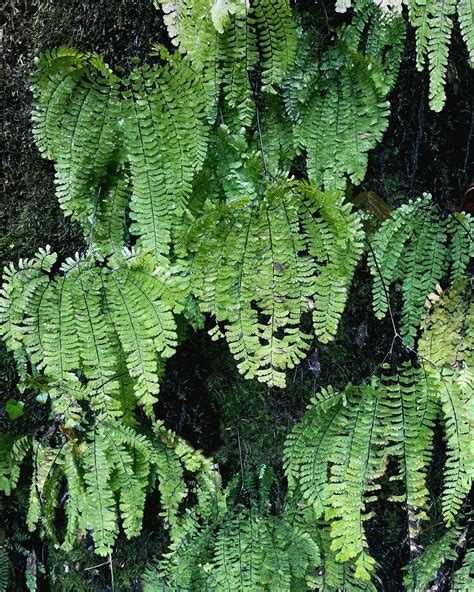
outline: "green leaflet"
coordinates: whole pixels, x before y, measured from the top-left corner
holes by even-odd
[[[312,311],[316,335],[324,342],[333,338],[346,299],[351,277],[361,252],[361,232],[358,217],[351,213],[348,205],[342,206],[336,211],[331,205],[342,198],[335,194],[323,194],[311,186],[282,182],[271,185],[265,193],[248,202],[242,201],[219,206],[208,205],[209,211],[194,223],[189,232],[189,249],[194,255],[189,268],[191,288],[200,301],[202,310],[211,313],[218,323],[223,323],[223,333],[242,373],[249,378],[255,377],[262,382],[281,387],[285,385],[284,370],[292,367],[304,356],[309,344],[309,336],[300,329],[302,314]],[[217,337],[221,335],[217,327],[211,333]],[[329,281],[330,277],[338,278],[337,285]],[[260,282],[255,282],[256,272]]]

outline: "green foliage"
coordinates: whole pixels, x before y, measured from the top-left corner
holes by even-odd
[[[111,418],[103,419],[88,426],[85,421],[73,429],[61,425],[52,442],[36,439],[33,443],[33,456],[34,472],[30,490],[28,525],[30,531],[35,530],[39,521],[52,541],[69,551],[88,531],[92,534],[96,553],[103,556],[111,553],[118,533],[118,516],[127,539],[136,536],[141,532],[146,493],[155,482],[160,493],[163,523],[174,534],[182,530],[181,501],[193,492],[197,499],[197,509],[204,508],[217,502],[219,494],[219,479],[211,462],[158,422],[154,426],[153,434],[147,434]],[[59,525],[58,512],[61,505],[61,485],[64,480],[68,494],[64,506],[66,525],[64,529]],[[16,484],[17,473],[2,476],[2,490],[8,494]],[[186,486],[184,472],[193,473],[196,482],[194,487]],[[1,455],[9,454],[8,445],[2,442]],[[25,445],[21,439],[12,444],[17,449]],[[15,468],[19,469],[21,460],[17,453]]]
[[[127,79],[118,78],[95,54],[84,54],[72,49],[60,48],[40,56],[34,82],[36,105],[33,115],[36,141],[44,157],[55,160],[57,195],[64,212],[80,222],[87,238],[98,214],[100,229],[93,238],[102,238],[97,247],[105,255],[110,254],[109,241],[120,244],[123,239],[124,212],[128,205],[132,222],[129,231],[140,238],[140,243],[156,254],[166,253],[169,248],[171,224],[189,195],[194,174],[202,165],[208,144],[204,110],[206,98],[196,74],[184,60],[171,56],[163,49],[158,53],[165,64],[161,66],[136,68]]]
[[[312,311],[315,333],[323,343],[335,336],[340,316],[344,307],[352,274],[362,249],[360,223],[357,216],[351,213],[349,205],[342,205],[342,195],[335,193],[323,194],[313,186],[282,181],[271,184],[265,192],[250,200],[232,201],[217,207],[210,203],[206,205],[207,212],[193,224],[188,234],[189,248],[195,254],[190,267],[191,288],[199,299],[203,311],[212,313],[218,323],[224,323],[223,333],[242,373],[247,377],[281,387],[285,385],[284,370],[292,367],[303,357],[309,346],[309,335],[300,329],[301,317],[306,311]],[[217,326],[211,333],[215,338],[222,335]]]
[[[460,568],[456,572],[454,576],[453,587],[453,592],[468,592],[474,576],[474,550],[472,549],[467,551],[462,564]]]
[[[285,466],[291,490],[298,493],[313,512],[315,520],[323,518],[330,523],[331,543],[330,548],[338,562],[350,562],[354,565],[356,578],[369,579],[375,561],[370,554],[363,524],[374,516],[368,506],[378,499],[381,477],[387,472],[387,455],[397,459],[397,472],[390,478],[401,483],[403,493],[392,496],[390,500],[403,503],[408,515],[410,548],[417,551],[416,541],[420,531],[419,521],[427,518],[429,495],[427,487],[427,474],[432,452],[434,421],[444,396],[426,381],[424,369],[407,367],[396,376],[386,377],[367,386],[354,387],[350,384],[340,395],[327,390],[313,400],[303,420],[288,437],[285,450]],[[447,428],[447,443],[450,453],[447,460],[444,498],[456,512],[445,513],[446,524],[450,524],[457,515],[461,504],[469,490],[468,483],[455,481],[455,473],[464,472],[464,459],[456,457],[451,435],[455,430],[465,432],[463,421],[457,414],[460,410],[448,410],[443,407]]]
[[[429,584],[437,578],[438,571],[443,564],[447,561],[456,561],[457,554],[454,548],[459,541],[460,537],[460,531],[459,527],[452,527],[437,541],[431,544],[426,551],[417,557],[408,565],[406,575],[404,581],[406,588],[415,592],[422,592],[428,589]]]
[[[450,272],[452,282],[464,275],[474,248],[472,236],[474,226],[471,217],[466,214],[460,213],[444,219],[440,216],[429,195],[423,197],[403,205],[392,213],[391,217],[384,222],[374,236],[370,238],[369,265],[373,280],[373,305],[376,316],[381,319],[389,310],[388,290],[391,285],[399,281],[402,285],[403,304],[400,331],[408,346],[413,346],[422,315],[426,308],[427,298],[446,277]]]
[[[453,16],[457,10],[460,28],[469,53],[469,64],[474,67],[473,55],[474,51],[473,3],[469,0],[406,0],[410,24],[415,28],[417,57],[416,62],[417,69],[421,71],[427,62],[430,74],[430,86],[429,95],[431,108],[435,111],[441,111],[446,101],[445,87],[448,64],[448,56],[453,26]]]
[[[394,17],[389,23],[381,18],[379,9],[370,2],[360,2],[352,23],[336,31],[336,42],[328,47],[319,47],[309,38],[316,33],[310,30],[302,35],[295,67],[285,81],[285,87],[287,108],[296,123],[294,131],[295,142],[307,155],[307,170],[309,177],[326,186],[344,187],[346,176],[355,184],[361,183],[367,170],[367,152],[377,145],[388,125],[389,104],[386,97],[396,81],[404,32],[403,22],[400,17]],[[361,38],[365,26],[369,29],[367,38]]]
[[[168,590],[223,590],[250,591],[260,590],[277,591],[300,591],[312,589],[315,574],[320,562],[318,547],[308,534],[293,525],[285,519],[266,515],[256,508],[241,508],[220,516],[214,523],[207,524],[203,529],[197,530],[195,525],[178,544],[172,547],[172,553],[157,566],[149,569],[144,578],[145,591]]]
[[[2,334],[9,349],[15,352],[25,349],[33,366],[43,372],[57,412],[67,414],[73,426],[76,403],[71,410],[67,397],[80,400],[87,395],[95,412],[116,415],[125,413],[132,390],[138,403],[149,410],[158,392],[158,370],[162,359],[171,356],[177,343],[176,328],[172,311],[179,312],[183,310],[183,296],[179,279],[173,276],[165,261],[157,268],[153,258],[144,253],[130,251],[109,260],[109,266],[98,266],[92,257],[69,259],[61,266],[59,274],[51,279],[51,270],[57,256],[45,248],[32,260],[20,261],[18,268],[11,266],[5,270],[3,295],[1,303]],[[118,379],[128,372],[130,379],[127,384]]]
[[[378,565],[371,529],[386,501],[398,503],[407,525],[403,533],[410,555],[405,581],[408,588],[423,591],[462,544],[462,512],[472,481],[472,282],[465,277],[472,252],[472,220],[462,212],[443,219],[427,196],[399,207],[367,241],[376,317],[390,313],[393,340],[384,362],[402,345],[412,361],[394,360],[357,387],[350,383],[338,392],[323,386],[286,440],[282,469],[276,448],[295,419],[266,421],[257,452],[242,454],[240,424],[252,410],[252,389],[241,396],[221,433],[236,427],[240,476],[222,490],[218,466],[155,418],[164,363],[186,334],[186,323],[203,329],[205,312],[211,317],[211,337],[225,339],[241,373],[272,387],[286,387],[286,375],[312,348],[313,393],[320,381],[318,349],[335,338],[364,245],[363,217],[353,211],[342,190],[365,181],[369,153],[383,137],[404,47],[405,26],[398,1],[356,0],[351,17],[319,24],[283,0],[160,0],[174,52],[155,44],[147,64],[113,72],[98,55],[61,47],[40,56],[34,78],[34,135],[42,156],[54,161],[57,198],[65,214],[81,225],[85,246],[81,253],[63,261],[48,248],[5,269],[0,300],[0,333],[17,364],[20,394],[6,405],[11,420],[35,398],[50,413],[47,428],[20,435],[5,433],[0,438],[0,489],[8,496],[19,486],[21,465],[31,472],[27,527],[48,537],[57,548],[69,553],[90,536],[97,555],[111,557],[120,532],[129,540],[142,532],[147,495],[160,499],[154,511],[170,545],[145,575],[145,590],[375,591]],[[441,110],[455,0],[410,1],[408,13],[416,35],[418,68],[429,62],[431,107]],[[472,5],[463,0],[457,3],[461,32],[472,57]],[[434,459],[445,473],[439,497],[435,497],[429,478]],[[403,300],[399,335],[397,311],[389,300],[389,288],[400,285]],[[36,589],[36,563],[31,553],[26,573],[27,587]],[[455,590],[466,585],[468,562],[454,576]],[[8,574],[3,546],[0,550],[0,591]],[[445,452],[434,451],[438,425]],[[438,285],[449,278],[454,286],[444,294]],[[426,537],[425,522],[436,528],[436,535]],[[337,2],[335,11],[344,11],[351,2]],[[220,457],[231,456],[227,438]],[[279,477],[285,471],[288,493]],[[438,510],[443,522],[432,524]]]

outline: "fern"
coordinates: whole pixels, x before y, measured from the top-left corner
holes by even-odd
[[[459,21],[463,37],[468,49],[470,62],[472,67],[473,37],[472,30],[472,4],[463,0],[407,0],[409,18],[411,25],[415,28],[417,56],[417,68],[421,71],[427,60],[430,74],[430,86],[429,95],[431,108],[435,111],[441,111],[446,101],[445,86],[449,48],[453,25],[453,16],[457,9]]]
[[[442,407],[446,424],[446,441],[448,449],[442,505],[447,526],[453,522],[470,488],[469,442],[466,419],[472,385],[461,372],[457,379],[464,385],[464,404],[450,397],[452,408],[447,408],[446,397],[434,376],[428,374],[425,367],[417,369],[405,365],[396,376],[385,376],[381,379],[373,378],[371,385],[355,387],[349,384],[342,393],[336,394],[330,389],[324,391],[313,401],[300,424],[296,426],[287,438],[284,455],[286,472],[291,496],[295,497],[301,512],[310,507],[313,514],[304,518],[324,525],[323,518],[329,525],[331,542],[326,549],[330,582],[350,577],[364,581],[369,581],[376,564],[370,552],[363,525],[374,515],[367,506],[377,500],[381,477],[385,475],[390,457],[396,458],[398,468],[396,474],[389,477],[403,484],[402,493],[390,497],[391,501],[402,501],[408,515],[408,542],[412,553],[417,553],[422,520],[427,519],[429,492],[426,484],[436,418]],[[332,582],[333,589],[340,586]]]
[[[6,271],[4,295],[0,306],[7,344],[13,351],[24,348],[37,368],[42,370],[60,400],[64,391],[77,394],[77,398],[83,397],[83,383],[85,379],[93,410],[120,415],[121,384],[117,377],[123,373],[122,358],[126,364],[138,402],[148,408],[157,399],[159,359],[171,356],[177,343],[176,329],[172,309],[177,312],[183,310],[184,290],[165,267],[156,267],[151,256],[130,251],[110,261],[111,267],[95,266],[93,259],[69,259],[61,268],[60,275],[50,280],[47,273],[56,257],[47,250],[40,252],[36,259],[28,263],[21,262],[18,270],[12,267]],[[21,290],[25,283],[29,284],[28,290]],[[16,339],[15,335],[21,335],[21,340]]]
[[[404,586],[414,592],[421,592],[427,589],[430,583],[436,579],[440,568],[446,561],[453,561],[457,559],[457,554],[454,548],[458,542],[460,537],[460,528],[455,526],[449,530],[438,540],[431,544],[425,552],[417,557],[408,565],[406,574],[404,580]]]
[[[459,0],[457,4],[457,10],[460,29],[469,54],[469,62],[472,68],[474,65],[474,5],[471,0]]]
[[[230,512],[221,518],[213,536],[208,525],[200,531],[191,531],[187,540],[181,544],[177,554],[159,563],[158,568],[151,568],[145,576],[145,590],[234,590],[244,591],[267,590],[271,591],[288,590],[311,590],[309,576],[319,564],[319,553],[316,544],[307,536],[292,527],[285,519],[262,515],[256,511],[242,509],[235,513]]]
[[[171,221],[189,197],[193,176],[203,163],[207,148],[207,131],[205,122],[206,93],[202,94],[199,75],[183,60],[169,55],[162,47],[157,52],[165,65],[134,70],[128,80],[120,80],[95,54],[79,54],[76,50],[61,48],[41,56],[34,82],[36,106],[33,116],[38,146],[45,157],[55,160],[58,199],[65,212],[81,223],[87,238],[98,214],[100,227],[103,218],[109,221],[109,229],[102,240],[109,241],[111,232],[120,240],[120,228],[126,206],[124,188],[120,181],[117,188],[106,182],[106,175],[115,169],[123,179],[123,161],[129,161],[132,189],[129,204],[132,223],[130,231],[140,237],[140,241],[154,253],[166,253],[169,249]],[[99,229],[94,238],[102,238],[103,229]],[[115,191],[114,201],[109,204]],[[111,214],[115,220],[112,226]]]
[[[447,444],[447,458],[444,479],[444,489],[442,501],[443,518],[448,525],[454,522],[466,495],[471,488],[473,467],[472,450],[472,419],[470,411],[471,406],[474,380],[472,373],[472,288],[470,280],[464,279],[457,282],[435,305],[431,314],[424,321],[423,326],[424,332],[420,340],[419,347],[420,354],[430,362],[425,365],[426,371],[436,385],[438,397],[443,411]]]
[[[255,377],[271,385],[284,386],[284,369],[293,367],[308,349],[309,336],[300,329],[301,316],[312,308],[315,331],[323,342],[333,338],[346,298],[350,280],[361,250],[359,221],[346,204],[336,213],[330,205],[338,197],[327,196],[309,186],[299,186],[286,182],[279,182],[269,187],[267,192],[250,202],[241,201],[218,206],[208,205],[208,213],[196,221],[189,234],[189,248],[195,255],[190,267],[191,286],[201,303],[202,310],[211,313],[219,323],[224,323],[224,335],[242,373],[248,378]],[[210,333],[217,338],[221,334],[217,327]],[[329,277],[339,277],[337,285],[329,281]],[[259,277],[258,285],[254,280],[256,271]],[[297,233],[300,226],[305,234]]]
[[[324,52],[312,49],[304,38],[301,46],[302,56],[285,82],[288,105],[298,120],[294,131],[296,144],[307,153],[307,169],[309,177],[326,186],[344,187],[346,176],[356,185],[363,180],[367,167],[367,152],[376,146],[386,128],[389,104],[386,99],[388,92],[395,82],[400,60],[400,49],[403,36],[403,28],[398,18],[392,23],[381,26],[378,8],[371,12],[370,35],[365,48],[361,42],[360,29],[363,29],[370,13],[370,6],[367,12],[362,8],[349,26],[336,31],[336,42]],[[385,49],[393,45],[393,50],[388,52],[386,63],[383,58]],[[308,65],[308,58],[311,54],[318,67]],[[299,93],[301,84],[305,87],[303,97]],[[291,99],[294,94],[297,104]]]
[[[454,592],[468,592],[471,586],[474,575],[474,550],[471,549],[467,551],[462,564],[460,568],[456,572],[454,576],[453,586],[452,588]]]
[[[194,475],[199,485],[193,491],[202,515],[212,504],[212,500],[219,500],[220,482],[212,463],[160,424],[155,425],[156,437],[142,433],[110,418],[88,427],[85,421],[74,429],[62,427],[57,446],[50,446],[38,441],[34,443],[33,465],[34,469],[28,513],[28,528],[33,531],[41,521],[51,539],[66,550],[71,550],[77,539],[90,530],[94,541],[96,554],[104,556],[110,554],[118,534],[118,518],[128,539],[141,533],[145,501],[152,477],[158,484],[164,510],[165,526],[178,536],[182,519],[180,503],[190,492],[184,480],[184,470]],[[68,493],[65,505],[66,527],[62,540],[58,523],[57,511],[60,495],[59,485],[64,477]],[[22,446],[22,439],[14,443],[16,448]],[[10,480],[8,493],[16,484]],[[23,458],[16,458],[18,468]]]
[[[116,124],[122,113],[118,94],[118,80],[96,54],[82,54],[72,49],[60,48],[41,56],[37,63],[38,71],[34,78],[34,92],[37,103],[33,115],[35,126],[35,136],[40,150],[46,158],[54,159],[56,164],[56,190],[59,202],[65,213],[84,224],[92,217],[97,192],[116,148],[118,130]]]
[[[404,205],[394,212],[390,218],[383,223],[371,242],[371,250],[369,254],[369,266],[374,279],[373,290],[374,309],[377,317],[382,318],[387,312],[389,305],[386,292],[390,285],[400,279],[402,283],[403,304],[401,322],[401,334],[409,345],[413,346],[427,297],[451,270],[454,277],[459,277],[465,272],[469,258],[468,254],[472,244],[472,232],[468,229],[473,225],[469,215],[459,215],[457,220],[440,218],[428,195],[422,198]]]

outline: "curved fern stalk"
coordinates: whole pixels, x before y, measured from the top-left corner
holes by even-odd
[[[403,205],[386,220],[371,240],[372,251],[368,256],[369,268],[374,279],[373,290],[373,305],[377,317],[382,318],[389,309],[385,289],[398,280],[402,282],[403,302],[401,324],[401,333],[409,346],[413,346],[422,314],[426,309],[426,298],[448,274],[451,268],[453,277],[459,277],[465,272],[469,259],[469,253],[472,248],[472,222],[469,215],[464,215],[459,219],[442,220],[431,202],[430,196],[426,194],[423,198]]]
[[[339,214],[331,217],[328,206],[329,198],[309,185],[300,187],[285,180],[270,186],[267,192],[249,203],[236,201],[219,207],[208,206],[209,211],[191,227],[188,240],[189,250],[195,254],[190,267],[191,287],[201,303],[203,312],[209,312],[224,325],[223,333],[242,373],[248,378],[256,377],[267,384],[284,387],[284,369],[291,368],[305,355],[310,337],[300,329],[301,316],[312,308],[316,332],[323,342],[334,336],[348,286],[361,249],[359,220],[346,207],[342,207]],[[340,280],[333,292],[327,279],[331,273]],[[330,254],[325,249],[320,228],[331,248]],[[211,333],[217,338],[222,334],[216,329]]]
[[[459,280],[435,305],[431,314],[423,322],[423,332],[418,348],[421,356],[431,361],[424,368],[436,385],[437,393],[443,412],[447,444],[447,457],[445,469],[442,508],[444,520],[448,525],[453,523],[471,487],[474,462],[472,451],[474,422],[472,410],[474,388],[473,365],[473,339],[472,330],[473,322],[472,287],[470,279]]]
[[[72,49],[60,48],[41,56],[37,63],[38,70],[34,79],[34,91],[36,102],[32,117],[35,125],[35,138],[44,157],[55,159],[56,179],[56,191],[60,205],[65,213],[81,223],[86,233],[91,222],[99,188],[119,142],[117,123],[121,113],[118,91],[118,80],[98,56],[91,54],[82,54]]]

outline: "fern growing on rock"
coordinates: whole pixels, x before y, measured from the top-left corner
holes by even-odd
[[[349,17],[333,17],[351,6],[351,1],[337,1],[324,24],[286,0],[159,0],[172,51],[156,43],[144,64],[112,69],[98,55],[60,46],[39,56],[33,78],[33,134],[41,156],[54,162],[56,193],[62,211],[82,228],[83,246],[75,256],[62,259],[48,247],[5,268],[0,299],[0,334],[16,363],[19,393],[47,404],[47,429],[0,435],[0,490],[10,497],[30,470],[27,524],[68,553],[88,535],[98,555],[112,557],[118,536],[137,537],[143,528],[147,495],[158,494],[157,514],[167,548],[145,572],[145,590],[376,591],[379,567],[372,528],[382,504],[398,504],[406,552],[405,587],[422,591],[440,575],[447,560],[458,562],[452,581],[455,591],[468,582],[471,554],[461,555],[465,504],[472,482],[472,280],[468,278],[473,227],[469,214],[442,216],[428,195],[399,206],[372,232],[350,203],[352,187],[364,183],[370,153],[384,137],[405,44],[405,24],[400,1],[356,0]],[[259,467],[263,491],[254,500],[244,481],[246,450],[241,448],[240,413],[236,423],[240,476],[222,487],[219,466],[158,420],[160,385],[169,359],[186,336],[187,324],[224,339],[242,375],[271,387],[285,388],[288,374],[312,350],[309,367],[321,387],[297,425],[285,407],[271,428],[284,444],[283,461],[274,453],[275,475]],[[366,244],[376,318],[389,314],[393,333],[390,350],[368,379],[336,389],[326,385],[316,357],[337,335],[346,306],[349,319],[359,301],[351,302],[351,284]],[[442,109],[448,50],[455,9],[472,62],[472,6],[468,0],[408,1],[408,21],[415,29],[418,68],[429,62],[431,107]],[[436,497],[429,476],[436,459],[441,492]],[[5,551],[0,545],[0,589],[6,585]],[[400,311],[392,288],[402,293]],[[266,391],[284,403],[285,394]],[[278,500],[269,495],[278,481]]]

